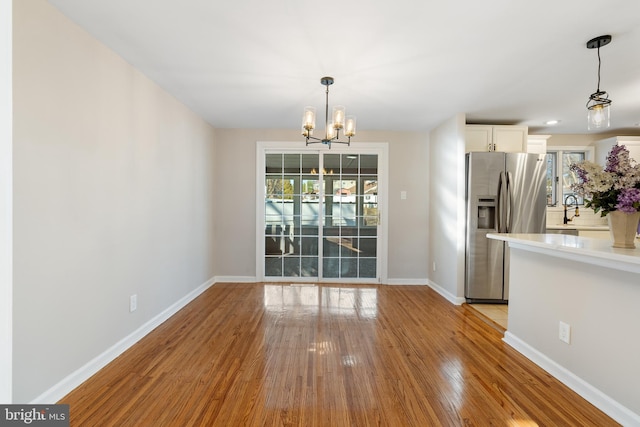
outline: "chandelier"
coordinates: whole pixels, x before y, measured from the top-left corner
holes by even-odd
[[[329,92],[329,86],[334,83],[333,77],[322,77],[320,81],[322,85],[326,86],[325,123],[325,133],[323,137],[319,138],[312,136],[315,128],[316,112],[314,107],[308,106],[304,108],[302,123],[302,134],[306,139],[306,145],[320,143],[327,145],[330,149],[332,143],[337,143],[350,145],[350,138],[355,135],[356,125],[356,118],[353,116],[345,116],[345,107],[340,105],[333,107],[331,121],[329,115],[329,106],[328,102]],[[340,141],[340,131],[343,130],[344,136],[347,137],[347,141]]]
[[[600,73],[601,61],[599,48],[610,43],[613,38],[609,35],[603,35],[589,40],[586,45],[588,49],[597,49],[598,57],[598,71],[597,90],[589,96],[589,99],[586,105],[588,110],[588,114],[587,118],[588,122],[588,130],[593,130],[603,128],[608,128],[610,125],[610,108],[612,100],[608,99],[609,96],[606,91],[600,91]]]

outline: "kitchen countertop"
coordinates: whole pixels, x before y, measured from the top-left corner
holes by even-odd
[[[541,253],[571,260],[619,270],[640,273],[640,240],[637,240],[637,247],[633,249],[627,249],[613,248],[610,240],[559,234],[526,234],[488,233],[487,238],[508,242],[510,247]]]

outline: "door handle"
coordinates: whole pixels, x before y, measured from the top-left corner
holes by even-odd
[[[497,230],[500,234],[506,232],[506,216],[505,205],[507,201],[506,193],[507,187],[507,181],[506,177],[505,172],[500,172],[498,184],[497,194],[496,211],[496,218]]]
[[[512,208],[512,173],[507,171],[506,176],[507,185],[506,196],[506,219],[505,228],[507,233],[510,233],[512,228],[512,213],[513,215]]]

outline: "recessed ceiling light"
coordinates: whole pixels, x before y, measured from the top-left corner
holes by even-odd
[[[543,123],[546,125],[554,125],[560,123],[560,120],[550,120]]]

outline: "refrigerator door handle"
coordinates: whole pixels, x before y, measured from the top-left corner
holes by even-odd
[[[497,191],[496,212],[496,220],[497,230],[500,234],[506,232],[505,203],[507,202],[506,198],[507,182],[505,172],[500,172]]]
[[[506,215],[505,228],[507,233],[510,233],[512,229],[512,221],[513,217],[512,206],[512,191],[513,177],[511,172],[506,172],[506,183],[507,181],[506,190]]]

